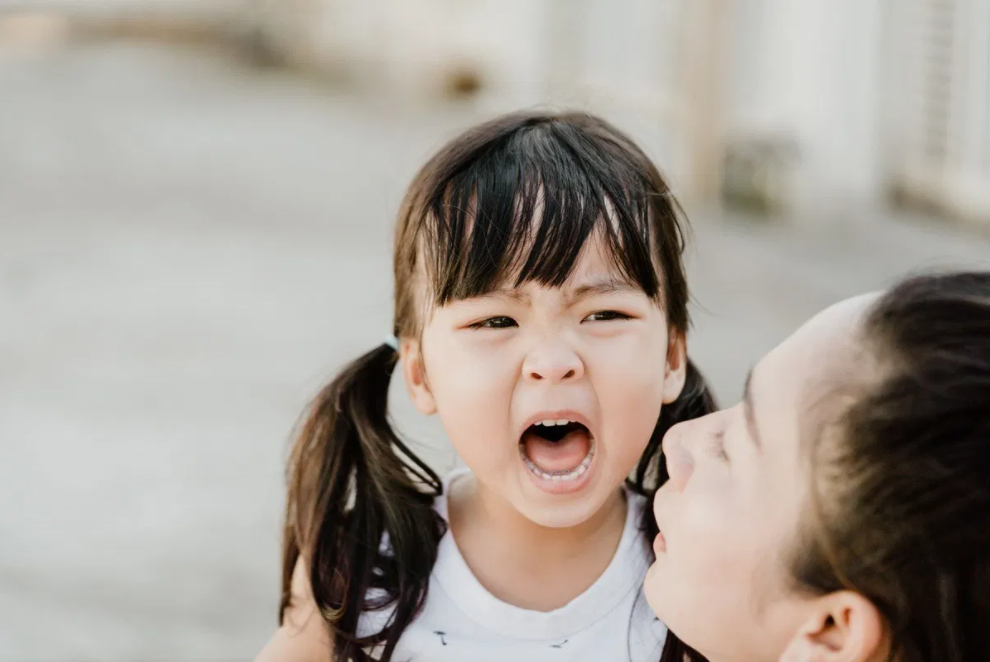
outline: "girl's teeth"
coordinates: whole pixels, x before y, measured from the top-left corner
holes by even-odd
[[[539,421],[536,425],[547,427],[562,426],[569,425],[572,421],[565,419],[546,419],[548,420]]]
[[[523,454],[523,460],[528,469],[537,476],[545,480],[568,482],[576,479],[586,473],[592,461],[595,451],[593,444],[583,461],[574,469],[564,472],[547,473],[541,469],[527,457]]]

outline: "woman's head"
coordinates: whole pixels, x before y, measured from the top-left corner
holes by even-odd
[[[653,608],[681,639],[715,662],[734,660],[903,660],[907,662],[961,661],[984,658],[990,641],[990,273],[963,273],[910,279],[882,295],[855,298],[822,312],[759,362],[750,375],[743,404],[672,429],[663,443],[672,480],[657,493],[654,510],[661,530],[658,558],[647,579],[647,594]]]
[[[677,400],[686,379],[687,288],[681,258],[683,239],[675,201],[654,165],[628,138],[600,119],[582,114],[523,113],[503,117],[467,132],[440,151],[418,174],[404,202],[396,234],[395,271],[395,319],[407,385],[420,411],[439,415],[456,450],[482,483],[536,523],[566,527],[587,520],[628,476],[650,443],[663,405]],[[533,426],[547,420],[570,425]]]

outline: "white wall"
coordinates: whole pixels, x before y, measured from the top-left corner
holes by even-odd
[[[484,85],[535,98],[534,85],[546,78],[547,58],[547,12],[552,0],[419,0],[412,2],[405,0],[295,0],[280,3],[276,0],[262,0],[269,3],[274,39],[296,60],[315,66],[344,70],[366,86],[379,88],[397,96],[434,96],[442,92],[447,77],[458,71],[470,71],[478,76]],[[288,38],[283,37],[291,30],[296,32]],[[287,23],[285,13],[294,14]]]
[[[271,24],[277,42],[298,60],[316,66],[341,70],[362,84],[399,99],[437,98],[452,75],[462,71],[477,75],[483,87],[479,102],[498,110],[545,103],[582,108],[605,115],[630,132],[678,185],[678,191],[690,193],[696,174],[691,161],[709,136],[719,133],[710,126],[712,101],[703,94],[707,73],[692,64],[708,47],[704,7],[725,4],[724,0],[374,0],[263,0],[272,10]],[[296,15],[287,21],[283,13],[292,12]]]
[[[801,156],[794,174],[796,206],[817,207],[831,202],[870,201],[879,198],[882,172],[878,126],[881,40],[881,0],[734,0],[732,34],[727,85],[727,122],[729,134],[736,137],[777,136],[795,141]]]
[[[899,4],[891,5],[892,31],[891,47],[899,61],[891,63],[891,71],[898,73],[898,83],[887,99],[886,116],[894,120],[889,124],[890,172],[892,180],[907,199],[921,200],[959,218],[990,223],[990,0],[959,0],[949,3],[926,0],[903,0]]]

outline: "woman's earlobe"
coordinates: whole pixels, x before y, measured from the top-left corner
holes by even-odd
[[[885,637],[884,619],[875,606],[863,596],[851,591],[842,591],[822,597],[816,608],[793,637],[779,662],[867,662],[884,659]]]
[[[419,341],[412,339],[402,339],[399,343],[399,352],[403,376],[407,391],[417,410],[424,415],[430,415],[435,414],[437,410],[435,401],[426,378],[426,373]]]

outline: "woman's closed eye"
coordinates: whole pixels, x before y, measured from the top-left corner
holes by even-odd
[[[728,462],[729,458],[726,451],[724,436],[724,428],[722,428],[712,432],[706,444],[706,448],[711,452],[713,456],[720,460]]]

